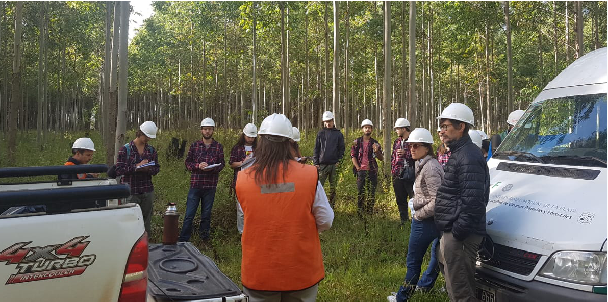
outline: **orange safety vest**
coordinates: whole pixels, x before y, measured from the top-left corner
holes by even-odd
[[[76,174],[79,180],[80,179],[86,179],[87,176],[86,173],[82,173],[80,174]],[[70,161],[67,161],[64,165],[68,166],[69,165],[76,165],[76,164]]]
[[[237,178],[236,193],[244,214],[244,231],[242,235],[242,253],[241,276],[243,286],[255,290],[278,291],[289,291],[306,289],[316,284],[324,278],[324,268],[319,236],[312,210],[318,179],[317,169],[313,166],[300,164],[295,161],[290,161],[287,175],[283,178],[283,168],[280,167],[277,179],[279,183],[275,185],[256,185],[252,169],[240,171]]]

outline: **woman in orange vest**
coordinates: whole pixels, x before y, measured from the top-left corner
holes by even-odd
[[[318,284],[324,277],[324,270],[319,233],[330,228],[333,222],[334,214],[323,189],[318,180],[317,169],[313,166],[300,164],[294,160],[289,140],[292,136],[292,124],[283,114],[272,114],[263,121],[258,132],[260,136],[256,150],[256,161],[251,167],[239,172],[236,185],[236,194],[244,213],[244,231],[242,235],[242,255],[241,278],[245,293],[249,296],[249,302],[266,301],[315,301],[318,289]]]

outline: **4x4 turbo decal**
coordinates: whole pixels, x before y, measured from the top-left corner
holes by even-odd
[[[16,265],[17,273],[11,275],[5,284],[12,284],[75,276],[83,273],[87,267],[94,263],[97,255],[81,255],[91,241],[82,241],[90,236],[80,236],[75,237],[63,244],[49,245],[41,247],[25,247],[33,241],[16,243],[0,252],[0,263],[5,261],[7,265],[12,264]]]

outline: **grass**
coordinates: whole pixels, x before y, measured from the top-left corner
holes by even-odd
[[[407,248],[410,225],[401,226],[390,179],[380,177],[376,194],[376,213],[361,219],[356,215],[356,203],[357,195],[356,182],[348,154],[351,143],[360,132],[356,132],[345,139],[347,148],[345,160],[340,166],[333,228],[320,235],[322,246],[326,275],[319,288],[318,301],[386,301],[386,296],[397,289],[405,277]],[[232,177],[232,169],[227,167],[221,172],[212,214],[212,244],[206,245],[200,242],[196,236],[192,236],[194,244],[206,255],[213,259],[222,271],[240,286],[240,262],[241,258],[240,237],[236,229],[236,218],[235,201],[229,195],[229,187]],[[172,136],[188,140],[188,146],[200,137],[199,131],[195,129],[178,132],[163,131],[151,143],[159,152],[160,173],[153,178],[156,196],[150,242],[162,242],[162,216],[168,202],[175,202],[181,215],[180,222],[181,227],[189,184],[189,172],[185,170],[184,159],[167,159],[166,152]],[[29,166],[62,165],[69,156],[71,144],[76,138],[83,136],[84,132],[63,134],[51,133],[47,143],[41,151],[36,146],[35,132],[26,132],[18,135],[18,154],[16,163],[9,164],[6,156],[0,156],[0,166]],[[224,146],[226,161],[239,133],[233,130],[218,130],[213,137]],[[312,156],[316,131],[303,131],[300,146],[303,156]],[[430,293],[414,295],[410,301],[449,301],[446,294],[435,290]],[[104,163],[105,151],[102,147],[100,134],[92,131],[91,136],[98,148],[91,163]],[[6,154],[6,136],[0,136],[0,152]],[[434,289],[440,288],[444,283],[441,274]],[[428,251],[423,265],[423,271],[430,255]],[[134,137],[134,132],[129,132],[128,137]],[[195,222],[200,221],[197,214]],[[380,142],[382,137],[376,137]],[[326,181],[326,191],[329,185]]]

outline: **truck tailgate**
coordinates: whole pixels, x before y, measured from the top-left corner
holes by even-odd
[[[144,233],[142,214],[138,206],[133,204],[128,204],[115,207],[100,208],[55,215],[0,216],[0,228],[2,232],[0,243],[0,296],[2,301],[117,301],[120,290],[126,263],[134,244]]]

